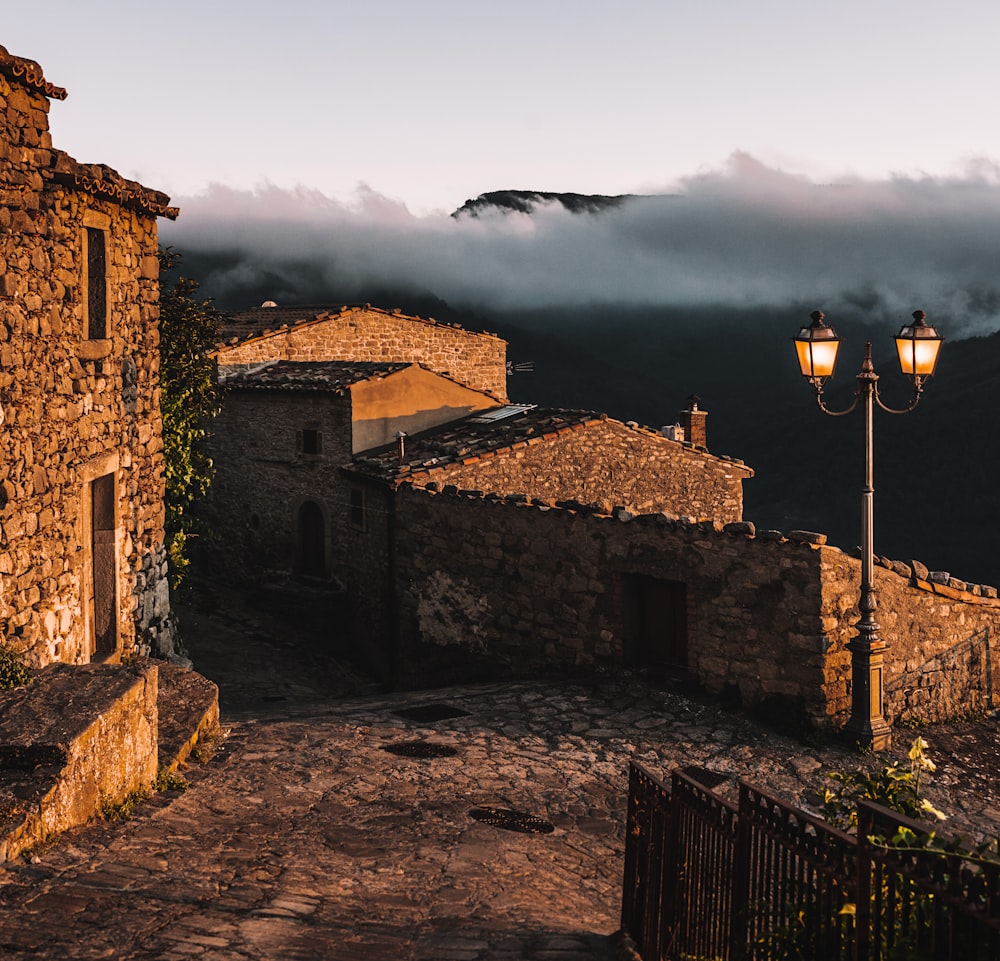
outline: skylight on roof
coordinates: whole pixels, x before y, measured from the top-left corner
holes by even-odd
[[[470,418],[469,421],[475,423],[493,423],[522,414],[537,407],[534,403],[529,405],[507,405]]]

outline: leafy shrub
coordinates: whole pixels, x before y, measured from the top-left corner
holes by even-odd
[[[823,810],[826,820],[838,828],[850,830],[857,828],[857,801],[870,800],[909,818],[932,817],[943,820],[947,817],[921,795],[921,775],[936,770],[936,764],[925,754],[929,744],[920,736],[913,741],[908,754],[908,766],[903,766],[897,761],[878,771],[833,772],[828,776],[839,784],[838,788],[825,790]]]
[[[11,689],[27,685],[31,682],[32,678],[31,672],[26,663],[23,655],[6,647],[0,647],[0,689]]]

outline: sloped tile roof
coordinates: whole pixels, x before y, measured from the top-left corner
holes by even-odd
[[[227,388],[267,390],[304,391],[342,393],[354,384],[393,373],[414,365],[406,363],[327,361],[310,362],[278,361],[247,368],[221,368],[220,378]]]
[[[0,72],[12,79],[24,85],[40,91],[48,98],[62,100],[66,99],[67,93],[66,89],[55,85],[47,81],[44,76],[42,67],[35,61],[10,54],[4,46],[0,46]]]
[[[180,209],[169,204],[170,199],[167,194],[148,188],[137,182],[126,179],[111,167],[103,164],[82,164],[61,150],[55,150],[53,176],[57,182],[95,196],[110,200],[126,208],[141,211],[150,215],[175,220]]]
[[[350,473],[388,482],[408,479],[414,473],[428,471],[454,464],[465,464],[506,451],[551,439],[573,430],[580,430],[607,417],[594,411],[531,407],[527,409],[509,406],[517,411],[506,417],[491,419],[497,412],[480,412],[443,426],[406,437],[404,461],[401,465],[396,445],[374,450],[357,458],[345,468]]]
[[[431,319],[407,315],[398,310],[389,310],[369,305],[313,304],[254,308],[231,314],[221,323],[219,348],[255,338],[274,334],[280,331],[320,322],[329,319],[364,311],[397,317],[404,320],[433,327],[449,328],[471,336],[482,337],[497,337],[486,332],[464,330],[461,325],[444,323]]]

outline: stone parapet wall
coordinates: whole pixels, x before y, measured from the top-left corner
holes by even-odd
[[[492,456],[473,458],[414,477],[417,483],[433,482],[465,489],[524,495],[553,500],[573,499],[603,505],[605,514],[620,505],[635,513],[662,511],[697,519],[715,519],[726,523],[742,519],[743,499],[742,482],[754,472],[740,462],[714,456],[686,444],[670,440],[652,431],[604,417],[546,436],[527,439]]]
[[[216,354],[220,367],[254,364],[275,360],[304,361],[338,360],[418,363],[435,372],[445,374],[465,386],[488,393],[499,401],[506,403],[506,343],[499,337],[373,308],[346,308],[342,313],[321,316],[315,319],[250,337],[238,343],[220,346]]]
[[[913,574],[929,575],[923,564],[884,560],[874,570],[878,605],[876,617],[889,648],[885,657],[886,712],[889,719],[928,722],[994,709],[994,692],[1000,693],[1000,669],[997,644],[1000,639],[1000,605],[994,587],[967,584],[939,574],[940,584]],[[830,640],[824,688],[831,715],[843,716],[850,708],[850,651],[846,648],[858,619],[860,561],[832,548],[823,548],[823,620]]]
[[[797,698],[818,722],[827,716],[822,691],[826,641],[817,615],[822,600],[818,546],[753,536],[753,525],[677,520],[662,514],[634,515],[622,510],[606,516],[585,508],[557,508],[524,499],[441,494],[406,488],[398,494],[397,588],[400,598],[403,656],[419,657],[418,642],[476,650],[523,669],[560,664],[594,667],[621,666],[627,662],[626,590],[632,577],[650,577],[688,585],[688,670],[709,690],[735,689],[746,702],[755,703],[772,696]]]
[[[466,492],[439,493],[413,488],[398,492],[396,575],[403,657],[419,661],[423,644],[477,652],[524,669],[562,664],[597,667],[628,663],[627,590],[632,577],[685,583],[688,593],[688,671],[708,691],[735,690],[748,705],[775,699],[794,705],[820,726],[842,726],[850,712],[850,656],[845,644],[855,632],[860,563],[808,532],[757,531],[751,523],[691,522],[657,514],[635,516],[624,510],[606,516],[582,505],[557,508],[539,501]],[[986,648],[969,639],[988,631],[993,648],[1000,623],[1000,607],[983,595],[973,602],[928,591],[897,571],[884,567],[877,570],[881,620],[890,648],[886,658],[889,718],[931,721],[985,706],[997,679],[985,674]]]
[[[0,465],[0,635],[7,644],[28,654],[32,664],[89,661],[95,652],[88,612],[88,595],[93,593],[89,561],[90,483],[103,476],[114,474],[114,554],[117,579],[114,613],[118,627],[116,656],[173,649],[163,547],[163,463],[159,393],[157,232],[155,216],[56,182],[53,175],[55,159],[47,129],[48,102],[43,92],[0,73]],[[87,299],[86,228],[100,229],[106,239],[105,280],[108,317],[106,336],[95,340],[86,324]]]

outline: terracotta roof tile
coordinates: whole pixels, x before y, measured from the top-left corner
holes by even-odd
[[[436,428],[407,437],[405,441],[405,462],[401,465],[395,444],[367,452],[345,468],[349,472],[375,479],[391,482],[403,473],[402,469],[427,472],[453,464],[469,464],[530,443],[541,443],[556,436],[556,430],[577,425],[583,427],[600,419],[601,415],[594,411],[516,407],[510,416],[487,421],[481,412]]]
[[[15,56],[9,53],[5,47],[0,46],[0,72],[23,85],[28,86],[40,91],[48,98],[62,100],[66,99],[67,95],[66,89],[50,83],[44,77],[42,67],[35,61]]]
[[[103,164],[81,164],[63,151],[55,151],[55,166],[52,175],[57,182],[96,196],[108,199],[124,207],[173,220],[177,218],[180,209],[169,205],[169,196],[122,177],[117,171]]]
[[[407,315],[398,310],[390,310],[369,305],[310,304],[289,306],[259,307],[230,314],[220,328],[220,348],[287,329],[299,327],[364,311],[377,313],[425,325],[448,328],[473,336],[495,337],[496,335],[481,332],[467,331],[458,324],[441,323],[435,320]]]
[[[333,361],[304,362],[278,361],[246,368],[221,368],[220,379],[226,387],[253,390],[316,391],[341,393],[354,384],[395,372],[413,365],[405,363],[359,362]]]

